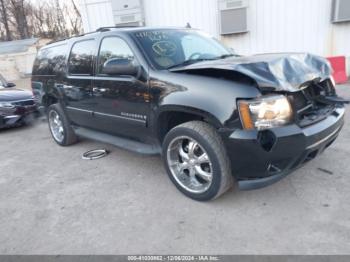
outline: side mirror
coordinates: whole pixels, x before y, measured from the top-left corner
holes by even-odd
[[[113,58],[108,60],[103,64],[102,73],[101,71],[102,74],[113,75],[119,75],[136,76],[138,75],[140,68],[138,65],[135,65],[133,60],[131,60],[123,58]]]
[[[7,83],[6,87],[11,88],[11,87],[15,87],[17,85],[11,82],[10,82],[8,83]]]

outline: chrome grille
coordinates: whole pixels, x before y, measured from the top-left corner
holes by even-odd
[[[16,106],[31,106],[35,105],[35,103],[33,99],[29,99],[31,100],[24,100],[12,102],[11,103]]]

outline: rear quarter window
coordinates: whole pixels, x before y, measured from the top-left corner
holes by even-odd
[[[63,45],[59,45],[51,47],[47,47],[40,50],[39,51],[35,60],[32,74],[35,75],[56,75],[64,73],[66,69],[66,64],[65,64],[67,49],[67,44],[61,44]]]

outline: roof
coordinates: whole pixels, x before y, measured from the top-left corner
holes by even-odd
[[[30,46],[34,45],[38,40],[38,38],[29,38],[31,39],[16,40],[12,41],[8,41],[0,42],[0,54],[4,54],[15,53],[24,52],[28,50]]]
[[[166,30],[195,30],[195,28],[189,28],[172,26],[154,27],[140,26],[139,28],[138,26],[132,27],[121,27],[115,26],[117,27],[104,27],[97,29],[96,33],[97,32],[115,31],[128,32],[132,32],[147,31]]]
[[[103,31],[103,29],[117,30],[126,31],[137,31],[156,30],[169,30],[171,29],[176,30],[180,30],[193,29],[191,28],[182,27],[174,26],[155,26],[151,27],[145,26],[129,26],[121,27],[115,26],[113,27],[102,27],[98,29],[97,28],[97,32],[99,30]]]
[[[95,31],[90,32],[79,35],[77,35],[70,37],[57,40],[51,42],[46,45],[46,46],[50,46],[59,42],[63,42],[70,39],[82,37],[89,35],[102,33],[109,32],[136,32],[143,31],[164,30],[197,30],[193,28],[175,27],[158,27],[132,26],[120,27],[116,26],[112,27],[113,26],[109,27],[103,27],[99,28]]]

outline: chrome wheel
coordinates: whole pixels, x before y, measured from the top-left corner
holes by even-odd
[[[202,193],[208,190],[212,182],[213,176],[212,164],[207,153],[201,145],[195,140],[186,136],[180,136],[182,137],[177,137],[171,141],[167,150],[167,163],[172,175],[179,185],[188,191],[194,193]]]
[[[51,132],[55,140],[61,143],[63,141],[64,137],[64,130],[62,121],[59,115],[56,111],[52,110],[51,110],[49,114],[49,124]]]

